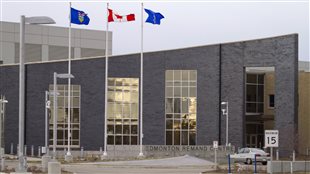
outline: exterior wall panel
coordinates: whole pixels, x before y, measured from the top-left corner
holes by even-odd
[[[209,145],[221,135],[221,144],[225,144],[225,117],[220,115],[220,101],[229,101],[229,142],[239,147],[244,146],[244,126],[245,122],[244,109],[244,84],[245,66],[275,66],[276,78],[275,84],[276,90],[275,128],[280,130],[280,141],[289,143],[280,143],[280,150],[286,151],[294,149],[295,135],[297,127],[297,34],[251,41],[223,44],[220,54],[220,45],[215,45],[148,53],[144,53],[143,108],[143,126],[144,134],[143,145],[165,145],[165,70],[197,70],[197,145]],[[72,84],[81,85],[81,122],[80,141],[85,150],[97,150],[104,144],[104,113],[105,59],[101,58],[72,60],[72,74],[76,77],[72,80]],[[67,73],[67,61],[28,64],[26,69],[27,75],[26,94],[26,145],[44,145],[44,92],[53,81],[53,72],[62,73]],[[18,130],[17,126],[18,120],[18,65],[10,66],[0,65],[0,93],[5,94],[9,102],[7,106],[7,125],[5,129],[6,151],[8,153],[11,142],[17,144]],[[140,53],[131,55],[115,56],[109,58],[109,77],[134,78],[140,78]],[[59,80],[59,84],[67,84],[67,80]],[[221,129],[218,128],[221,120]]]

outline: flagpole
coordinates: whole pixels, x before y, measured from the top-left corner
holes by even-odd
[[[140,91],[140,150],[139,157],[143,156],[142,146],[143,144],[143,3],[141,3],[141,45],[140,68],[140,86],[141,84]]]
[[[67,161],[71,161],[72,159],[71,150],[70,152],[71,135],[71,129],[70,131],[71,123],[71,78],[68,78],[68,135],[67,133],[68,139],[68,150],[66,155],[65,156],[65,160]],[[69,18],[69,38],[68,61],[68,74],[71,74],[71,2],[69,2],[69,9],[70,13]]]
[[[108,100],[107,102],[108,89],[107,91],[108,75],[108,33],[109,29],[108,14],[109,3],[107,3],[107,16],[106,35],[106,39],[105,56],[105,114],[104,121],[105,119],[104,126],[104,151],[103,156],[107,156],[107,108],[108,110],[107,104]]]

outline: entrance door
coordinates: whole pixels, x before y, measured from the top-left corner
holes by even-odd
[[[249,134],[247,135],[247,139],[246,146],[249,147],[257,147],[257,135],[255,134]]]
[[[247,147],[251,147],[262,148],[263,144],[264,132],[264,127],[263,123],[259,122],[250,122],[246,123],[246,135],[245,133],[246,141],[246,145]]]

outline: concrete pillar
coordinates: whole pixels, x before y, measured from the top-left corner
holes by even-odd
[[[47,172],[48,168],[48,163],[50,162],[51,158],[51,156],[44,155],[43,154],[41,163],[42,167],[42,171],[45,172]]]

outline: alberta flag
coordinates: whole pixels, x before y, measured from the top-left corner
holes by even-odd
[[[145,22],[152,23],[152,24],[156,24],[160,25],[160,20],[164,18],[164,17],[161,13],[157,12],[154,12],[148,9],[145,9],[145,12],[149,15]]]
[[[89,24],[90,20],[90,19],[87,15],[87,14],[82,11],[77,10],[73,8],[71,8],[71,23],[82,25],[82,24],[87,25]]]

